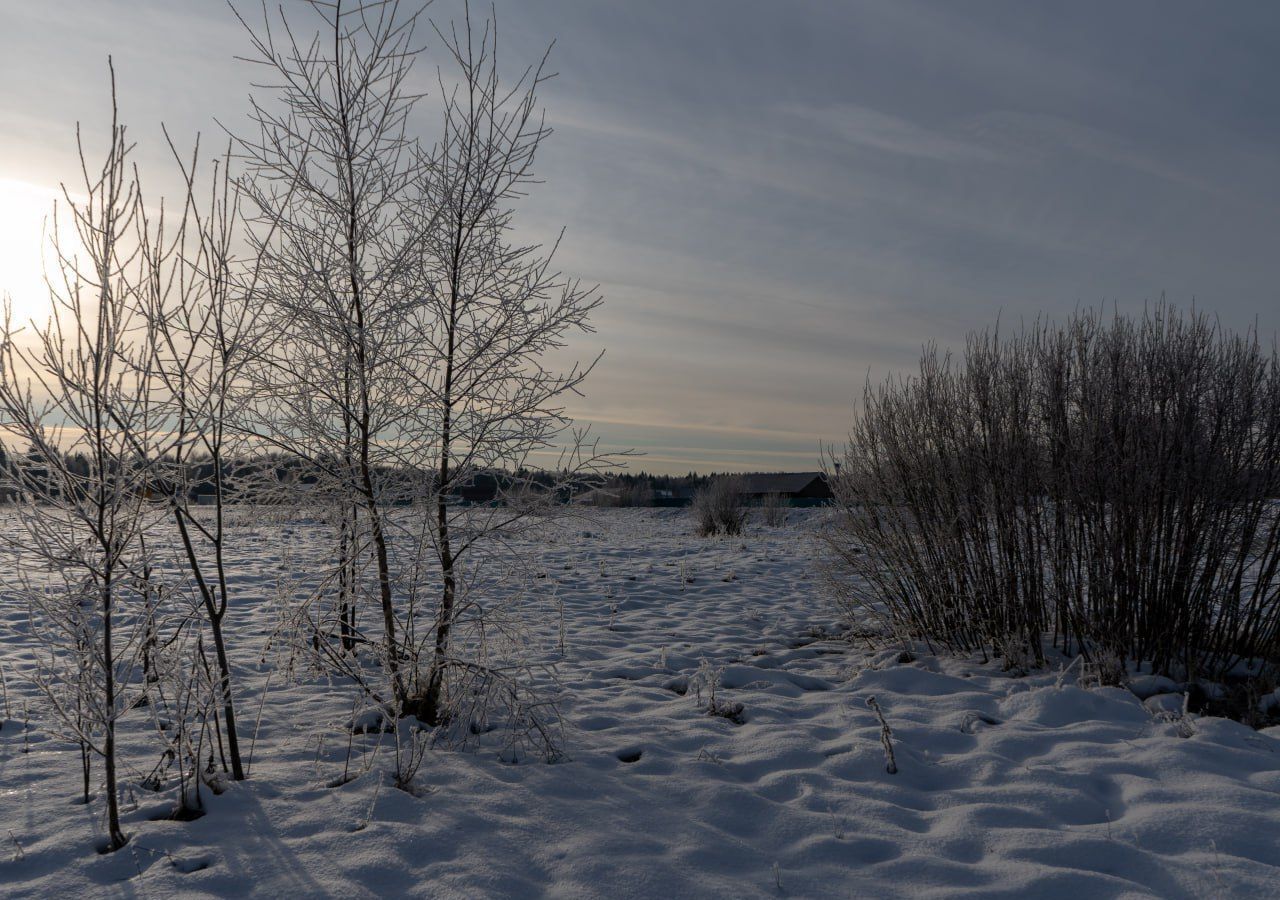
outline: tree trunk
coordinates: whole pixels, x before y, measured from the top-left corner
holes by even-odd
[[[118,850],[126,844],[128,839],[123,833],[120,827],[115,748],[116,692],[114,673],[114,661],[112,641],[112,569],[109,562],[105,572],[102,594],[103,616],[103,648],[105,717],[104,760],[108,813],[108,851]]]

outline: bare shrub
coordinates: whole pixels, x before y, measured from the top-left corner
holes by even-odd
[[[171,777],[177,777],[176,805],[168,817],[180,821],[190,821],[205,815],[201,784],[210,784],[215,792],[221,792],[215,751],[224,771],[228,770],[228,748],[220,728],[218,709],[224,702],[222,677],[210,662],[203,642],[200,614],[195,612],[193,603],[192,614],[167,630],[162,639],[154,642],[154,652],[148,655],[143,705],[150,716],[156,740],[161,749],[160,759],[141,783],[143,787],[156,792],[165,790]]]
[[[743,507],[743,483],[741,478],[736,476],[725,476],[716,479],[707,486],[697,491],[693,498],[691,509],[696,521],[698,535],[705,536],[723,534],[732,536],[741,534],[746,517]]]
[[[774,492],[765,495],[761,498],[759,506],[762,523],[769,527],[781,527],[787,520],[789,507],[786,499],[782,494]]]
[[[704,658],[695,677],[694,685],[697,701],[701,705],[705,700],[705,711],[707,715],[726,719],[738,725],[746,724],[744,703],[727,700],[719,693],[720,685],[724,670],[724,666],[714,666]]]
[[[1183,314],[1161,303],[1134,320],[1079,313],[1062,326],[1039,323],[1008,339],[989,331],[970,336],[962,364],[929,347],[918,377],[868,387],[834,486],[839,510],[828,535],[836,600],[849,611],[871,612],[902,638],[924,638],[950,651],[994,653],[1010,665],[1043,662],[1045,642],[1092,662],[1110,660],[1189,680],[1262,675],[1280,662],[1280,525],[1274,499],[1280,492],[1280,366],[1274,349],[1264,350],[1253,333],[1231,335],[1202,313]]]

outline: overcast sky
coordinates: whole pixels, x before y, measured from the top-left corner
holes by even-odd
[[[633,467],[658,471],[816,468],[820,442],[840,441],[865,378],[911,369],[924,341],[957,347],[968,330],[1107,303],[1133,313],[1161,295],[1217,313],[1230,328],[1256,324],[1270,340],[1280,316],[1280,3],[1069,2],[750,2],[746,0],[498,0],[506,61],[529,62],[553,38],[555,78],[542,95],[554,133],[540,162],[543,184],[522,213],[530,233],[550,237],[566,225],[561,267],[603,287],[596,334],[574,344],[578,356],[608,351],[572,411],[609,444],[647,452]],[[232,58],[247,48],[231,12],[216,0],[0,0],[0,180],[47,187],[74,176],[74,122],[101,123],[108,52],[115,55],[123,111],[147,172],[164,168],[159,122],[183,139],[242,123],[252,68]],[[447,21],[461,5],[438,0],[431,15]],[[430,137],[430,97],[421,120]],[[422,84],[432,77],[431,43]]]

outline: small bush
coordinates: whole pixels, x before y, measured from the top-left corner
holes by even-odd
[[[987,331],[970,337],[963,363],[927,349],[918,377],[868,388],[834,487],[839,515],[828,535],[837,600],[849,610],[870,610],[902,637],[922,638],[952,651],[994,653],[1011,666],[1043,662],[1046,642],[1092,663],[1144,668],[1179,679],[1224,681],[1241,676],[1273,678],[1280,663],[1280,489],[1280,368],[1274,348],[1263,350],[1254,334],[1232,335],[1202,314],[1183,315],[1161,303],[1136,320],[1079,313],[1061,327],[1040,323],[1009,339]]]
[[[711,536],[722,533],[731,536],[740,535],[747,515],[743,508],[743,484],[741,478],[734,476],[720,477],[695,493],[691,508],[697,524],[697,533],[702,536]]]
[[[787,501],[780,493],[769,493],[762,497],[759,505],[762,524],[771,527],[780,527],[785,524],[787,518],[789,506]]]

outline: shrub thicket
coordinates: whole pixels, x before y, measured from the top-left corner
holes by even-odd
[[[988,331],[969,337],[963,362],[927,348],[918,377],[868,387],[837,477],[832,480],[840,512],[829,536],[837,597],[847,609],[871,610],[903,637],[926,639],[952,651],[994,653],[1011,665],[1043,662],[1046,644],[1094,660],[1140,666],[1179,678],[1220,680],[1248,674],[1274,679],[1280,655],[1280,451],[1280,363],[1252,334],[1232,335],[1202,313],[1183,314],[1161,303],[1136,320],[1079,313],[1063,325],[1037,324],[1010,338]]]

